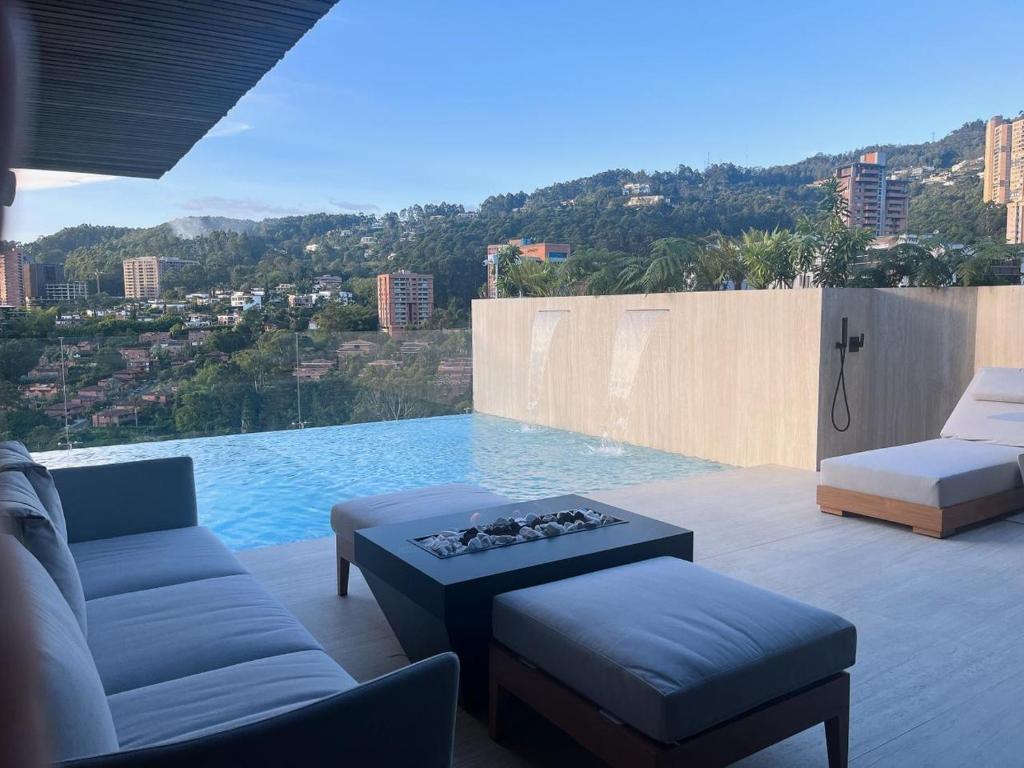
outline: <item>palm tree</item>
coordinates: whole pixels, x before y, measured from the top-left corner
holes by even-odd
[[[639,282],[645,293],[687,291],[695,290],[697,279],[697,248],[692,241],[682,238],[663,238],[653,242],[649,251],[649,261]]]
[[[790,233],[776,229],[771,232],[751,229],[744,232],[739,243],[739,247],[745,266],[748,284],[754,288],[764,288],[777,287],[792,288],[796,275],[793,240]]]
[[[746,264],[741,250],[735,240],[716,231],[708,238],[707,245],[699,252],[698,259],[701,270],[701,275],[711,289],[720,290],[729,288],[742,289],[746,278]]]

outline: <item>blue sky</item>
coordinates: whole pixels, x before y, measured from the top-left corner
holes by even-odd
[[[659,170],[720,160],[758,166],[791,162],[820,151],[834,152],[878,142],[917,142],[940,136],[970,119],[1024,109],[1024,97],[1008,93],[1008,75],[992,67],[1011,64],[1009,35],[1001,55],[990,50],[996,31],[1019,29],[1024,21],[1024,3],[1003,1],[983,5],[949,1],[860,3],[655,0],[516,0],[444,0],[342,0],[176,167],[159,180],[116,179],[50,187],[76,181],[23,173],[19,195],[7,222],[5,237],[27,240],[79,222],[144,226],[181,216],[206,214],[257,218],[315,211],[379,211],[443,200],[475,206],[491,193],[526,190],[612,168]]]

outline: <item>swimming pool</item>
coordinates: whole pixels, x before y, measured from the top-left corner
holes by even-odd
[[[36,454],[37,460],[51,468],[186,455],[194,459],[200,522],[212,528],[231,548],[242,549],[331,535],[329,509],[337,501],[442,483],[470,482],[518,499],[598,490],[720,470],[721,464],[630,445],[606,451],[595,438],[478,414],[453,416],[90,448]]]

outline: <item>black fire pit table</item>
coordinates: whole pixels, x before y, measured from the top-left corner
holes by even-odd
[[[488,646],[491,636],[492,599],[496,594],[660,556],[693,560],[693,531],[578,496],[569,495],[491,508],[470,514],[462,513],[356,530],[354,538],[355,560],[411,662],[448,650],[456,651],[461,661],[460,694],[463,707],[477,710],[486,703]],[[570,532],[531,538],[525,542],[440,557],[427,547],[438,533],[482,529],[497,520],[520,521],[575,509],[578,525],[563,517]],[[590,525],[601,515],[608,525]],[[530,519],[538,529],[544,524]]]

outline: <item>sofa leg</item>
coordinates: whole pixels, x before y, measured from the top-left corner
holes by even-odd
[[[341,554],[340,544],[336,539],[337,561],[337,592],[339,596],[346,596],[348,591],[350,564]]]
[[[849,711],[847,707],[836,716],[825,721],[826,742],[829,768],[847,768],[848,764],[849,716]]]

